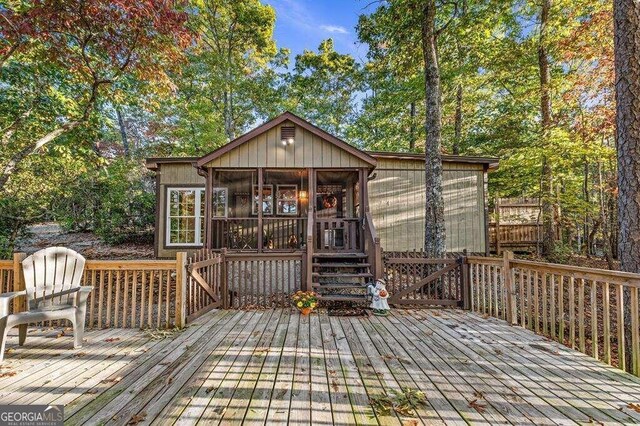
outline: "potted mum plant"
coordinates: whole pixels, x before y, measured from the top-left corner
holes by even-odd
[[[300,311],[302,315],[309,315],[316,306],[318,301],[317,293],[310,291],[305,292],[301,291],[298,291],[292,295],[292,300],[294,304]]]

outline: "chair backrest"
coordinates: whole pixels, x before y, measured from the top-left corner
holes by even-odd
[[[45,304],[57,304],[72,305],[75,295],[71,290],[80,287],[86,258],[74,251],[63,247],[50,247],[37,252],[23,260],[22,265],[25,281],[25,286],[30,309],[34,309]]]

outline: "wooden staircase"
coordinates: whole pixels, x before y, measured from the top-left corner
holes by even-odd
[[[321,300],[330,301],[367,302],[367,285],[374,279],[371,270],[371,265],[366,254],[359,252],[333,252],[331,253],[314,253],[312,267],[312,289],[319,294]]]

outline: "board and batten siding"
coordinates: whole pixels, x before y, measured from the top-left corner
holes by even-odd
[[[255,168],[259,167],[288,168],[301,168],[305,167],[324,168],[370,168],[371,165],[354,155],[323,139],[303,128],[295,125],[291,122],[285,121],[282,125],[273,128],[259,135],[240,145],[236,148],[205,164],[205,167],[222,168]],[[283,126],[287,127],[291,126],[295,127],[295,136],[293,144],[282,145],[279,129]]]
[[[381,246],[386,251],[422,250],[424,244],[425,190],[425,179],[424,162],[420,160],[379,158],[375,178],[368,183],[370,207],[377,233],[381,240]],[[443,192],[445,208],[446,248],[448,252],[459,252],[465,249],[471,252],[485,252],[486,244],[484,168],[482,164],[443,162]]]
[[[158,199],[156,225],[157,229],[156,234],[156,256],[162,258],[174,258],[177,252],[182,251],[190,252],[199,248],[197,247],[189,247],[188,249],[176,247],[166,248],[166,240],[167,188],[172,187],[205,187],[205,178],[199,175],[196,168],[190,163],[167,163],[160,165],[157,171],[157,182],[156,195]]]

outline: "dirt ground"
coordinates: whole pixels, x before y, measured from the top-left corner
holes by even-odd
[[[56,223],[49,222],[30,226],[25,234],[18,239],[15,251],[30,254],[43,248],[54,246],[62,246],[70,248],[80,253],[88,259],[129,259],[154,258],[153,246],[150,244],[133,244],[111,245],[102,242],[97,236],[90,232],[67,232]]]

